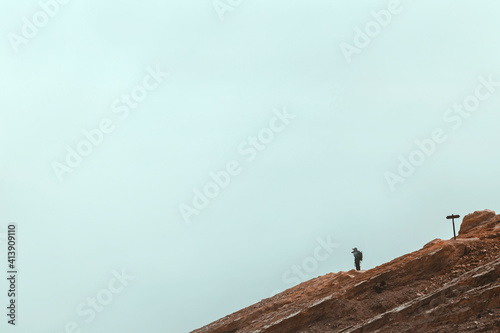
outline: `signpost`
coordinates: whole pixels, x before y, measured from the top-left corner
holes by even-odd
[[[459,215],[453,215],[452,213],[452,215],[445,217],[448,219],[452,219],[453,227],[454,236],[454,240],[456,240],[455,226],[454,221],[455,218],[459,218],[461,216]]]

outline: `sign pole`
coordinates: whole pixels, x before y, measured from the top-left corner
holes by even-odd
[[[452,213],[452,215],[445,217],[448,219],[452,219],[453,229],[454,236],[454,240],[456,240],[455,226],[454,221],[455,218],[459,218],[461,216],[459,215],[453,215]]]
[[[454,218],[452,218],[453,230],[454,236],[454,240],[456,240],[456,234],[455,229]]]

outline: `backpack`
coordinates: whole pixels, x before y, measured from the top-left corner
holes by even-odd
[[[356,254],[355,259],[362,261],[363,260],[363,256],[362,251],[357,251]]]

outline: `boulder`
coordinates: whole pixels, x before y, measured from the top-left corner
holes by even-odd
[[[469,214],[464,217],[460,228],[459,235],[465,234],[479,225],[486,223],[497,214],[491,210],[483,210],[481,211],[476,211],[473,213]]]

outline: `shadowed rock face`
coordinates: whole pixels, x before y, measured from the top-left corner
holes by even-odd
[[[433,240],[419,250],[367,271],[354,271],[332,273],[310,280],[251,306],[234,313],[193,332],[198,333],[218,333],[323,332],[355,333],[368,332],[500,332],[500,216],[489,210],[475,212],[464,217],[457,240]]]

